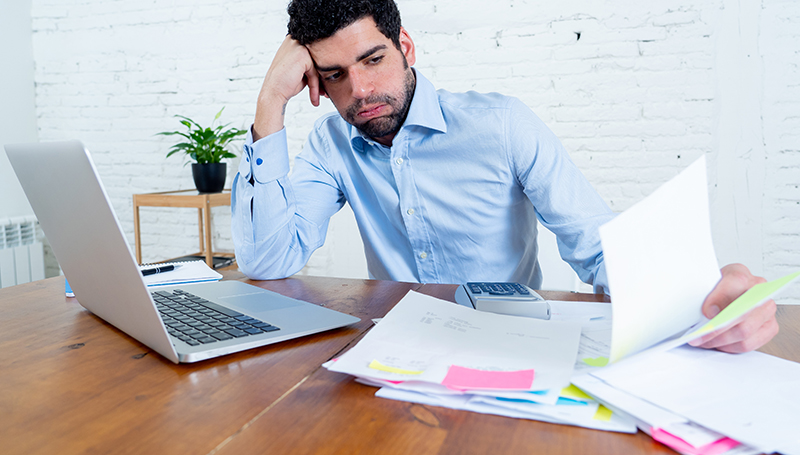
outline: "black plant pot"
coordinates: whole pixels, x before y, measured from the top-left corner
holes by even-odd
[[[200,193],[218,193],[222,191],[224,187],[226,178],[226,163],[207,163],[203,164],[197,163],[192,163],[192,172],[196,188]]]

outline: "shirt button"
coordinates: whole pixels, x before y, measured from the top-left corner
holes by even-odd
[[[399,157],[395,160],[395,161],[397,165],[401,165],[403,163],[403,159]]]
[[[419,254],[419,257],[422,259],[426,259],[427,257],[427,253],[425,252],[423,252]]]
[[[408,215],[413,215],[415,212],[416,211],[412,208],[409,208],[407,211]]]

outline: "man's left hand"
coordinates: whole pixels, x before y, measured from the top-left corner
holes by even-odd
[[[748,352],[759,348],[771,340],[778,332],[779,328],[776,318],[777,305],[771,300],[744,315],[736,324],[721,330],[713,332],[689,343],[690,345],[709,349],[715,349],[730,353],[739,353]],[[755,285],[766,282],[764,278],[752,275],[748,268],[741,264],[730,264],[721,269],[722,277],[716,286],[705,300],[702,309],[703,314],[710,319],[717,315],[723,309],[749,289]]]

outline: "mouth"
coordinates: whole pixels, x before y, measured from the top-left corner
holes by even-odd
[[[357,117],[360,119],[370,119],[378,116],[382,114],[386,107],[385,103],[377,106],[362,110],[358,112]]]

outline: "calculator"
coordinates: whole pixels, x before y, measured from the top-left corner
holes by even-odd
[[[458,304],[481,311],[510,315],[529,317],[541,319],[550,319],[550,305],[540,295],[524,284],[509,282],[470,282],[460,286],[457,290],[455,297]]]

